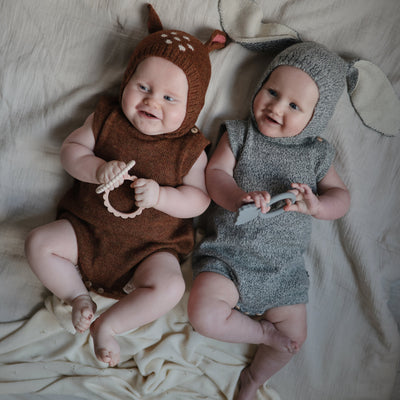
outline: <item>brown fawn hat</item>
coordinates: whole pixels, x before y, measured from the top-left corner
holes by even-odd
[[[130,59],[122,81],[121,90],[121,98],[123,91],[137,67],[145,58],[153,56],[164,58],[181,68],[187,77],[188,83],[188,94],[186,114],[184,121],[177,131],[171,133],[170,135],[180,136],[186,134],[195,124],[199,114],[204,104],[205,97],[211,74],[211,66],[209,54],[212,50],[224,48],[226,44],[226,35],[222,31],[216,30],[213,32],[208,41],[204,44],[195,37],[185,32],[177,30],[164,30],[161,22],[157,14],[152,6],[148,4],[149,13],[148,24],[149,35],[140,42],[135,49]]]

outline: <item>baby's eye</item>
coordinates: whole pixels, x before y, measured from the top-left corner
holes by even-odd
[[[144,91],[145,92],[149,92],[150,90],[148,87],[142,84],[137,85],[139,86],[140,90]]]
[[[268,89],[269,94],[274,97],[278,96],[277,95],[277,92],[273,89]]]
[[[292,109],[297,110],[300,108],[294,103],[290,103],[289,105]]]
[[[166,95],[165,94],[164,99],[167,100],[169,102],[173,102],[174,100],[175,99],[170,96]]]

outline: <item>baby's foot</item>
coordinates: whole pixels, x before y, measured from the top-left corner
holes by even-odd
[[[260,321],[264,332],[264,339],[263,343],[266,345],[271,347],[279,351],[287,352],[292,353],[296,353],[299,349],[298,343],[292,340],[283,334],[278,330],[275,327],[272,323],[264,319]]]
[[[97,306],[92,300],[89,294],[85,294],[76,297],[71,303],[72,309],[72,321],[73,325],[77,331],[81,333],[85,331],[89,328],[92,321],[97,308]]]
[[[98,360],[109,364],[110,368],[118,364],[120,359],[120,347],[116,340],[115,340],[113,332],[104,328],[100,320],[98,319],[91,324],[90,331],[93,338],[94,344],[94,348],[96,356]]]
[[[256,382],[254,380],[250,372],[248,366],[242,370],[239,378],[238,387],[238,391],[235,400],[255,400],[257,391],[260,385]]]

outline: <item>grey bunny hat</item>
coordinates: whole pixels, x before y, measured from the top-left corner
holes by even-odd
[[[400,102],[391,84],[382,70],[371,62],[359,59],[347,61],[336,54],[348,67],[342,70],[344,85],[342,92],[347,92],[350,98],[353,107],[364,125],[386,136],[395,136],[400,134]],[[222,28],[233,41],[248,49],[262,53],[271,53],[284,52],[299,43],[309,43],[303,41],[298,32],[282,24],[263,21],[264,17],[260,6],[253,0],[219,0],[218,8]]]
[[[334,112],[337,103],[346,85],[346,75],[350,67],[343,59],[320,44],[313,42],[302,42],[290,46],[277,55],[268,66],[255,92],[255,96],[273,71],[278,67],[283,65],[295,67],[305,72],[314,80],[318,87],[319,93],[319,98],[317,102],[313,116],[310,121],[301,133],[291,138],[290,142],[313,138],[320,136],[325,129]],[[251,114],[254,124],[256,125],[252,107]]]

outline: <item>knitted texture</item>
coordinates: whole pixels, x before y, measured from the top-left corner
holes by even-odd
[[[164,58],[182,69],[186,76],[188,81],[188,90],[187,111],[186,116],[182,124],[177,131],[167,134],[170,136],[180,136],[186,133],[193,127],[204,104],[205,97],[211,74],[211,66],[207,47],[203,43],[193,36],[185,32],[177,30],[160,30],[149,35],[140,42],[135,49],[131,57],[124,75],[121,87],[121,94],[132,76],[137,67],[145,58],[153,56]]]
[[[272,71],[278,67],[285,65],[295,67],[300,69],[306,73],[314,80],[318,87],[319,91],[319,98],[315,108],[314,115],[303,131],[294,140],[300,142],[307,138],[321,136],[333,114],[337,103],[342,93],[346,86],[346,76],[349,66],[341,57],[315,42],[302,42],[289,47],[277,55],[269,65],[256,91],[256,94],[268,78]],[[255,122],[253,110],[251,110],[252,117]],[[286,138],[282,138],[283,143]]]

